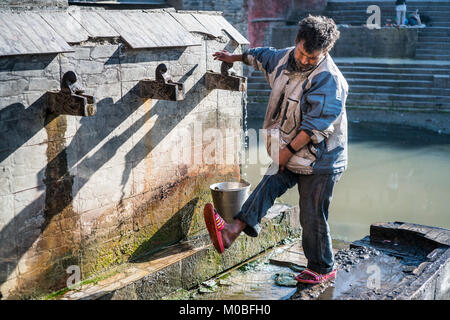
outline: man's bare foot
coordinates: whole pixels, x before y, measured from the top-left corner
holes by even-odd
[[[230,224],[226,224],[224,228],[224,229],[221,230],[222,239],[224,246],[225,249],[229,248],[236,239],[244,229],[246,227],[246,223],[238,219],[236,219]]]

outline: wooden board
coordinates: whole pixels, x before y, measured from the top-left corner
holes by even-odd
[[[85,29],[70,15],[66,12],[62,11],[56,11],[48,12],[50,11],[39,12],[39,14],[66,42],[71,43],[77,43],[82,42],[88,40],[89,35]]]
[[[200,41],[196,39],[168,13],[150,12],[129,10],[125,11],[111,11],[99,12],[99,15],[114,28],[117,32],[131,47],[136,49],[141,48],[179,47],[186,46],[201,45]]]
[[[65,52],[70,52],[74,51],[66,41],[58,34],[37,14],[29,12],[23,12],[19,13],[0,13],[0,56],[38,54],[58,53]]]
[[[91,37],[95,38],[102,37],[100,38],[115,37],[120,37],[119,33],[112,28],[99,14],[93,11],[81,10],[73,10],[68,13],[88,32]]]

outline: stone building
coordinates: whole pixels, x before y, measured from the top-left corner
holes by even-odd
[[[242,115],[242,92],[206,88],[205,77],[206,70],[220,71],[220,63],[213,60],[212,53],[223,48],[238,54],[247,42],[219,13],[188,13],[172,9],[134,10],[110,10],[99,7],[69,6],[65,0],[43,1],[21,1],[9,0],[0,7],[0,25],[2,36],[0,52],[0,290],[3,297],[30,297],[66,287],[69,267],[79,268],[82,280],[110,266],[156,251],[165,246],[205,234],[202,211],[205,202],[210,200],[209,185],[217,181],[240,180],[239,157]],[[184,84],[184,100],[173,101],[151,98],[152,94],[145,93],[143,80],[154,80],[157,66],[165,63],[173,79]],[[227,163],[207,160],[221,150],[214,148],[221,138],[234,142],[233,161]],[[216,138],[204,133],[218,127],[225,135]],[[179,161],[181,151],[189,154],[187,162]],[[69,71],[75,72],[78,81],[66,77]],[[63,95],[63,100],[52,101],[52,95]],[[237,74],[242,74],[241,66],[236,66]]]

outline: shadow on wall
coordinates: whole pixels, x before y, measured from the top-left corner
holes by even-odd
[[[0,111],[0,119],[9,118],[13,115],[19,115],[26,120],[12,121],[7,129],[8,139],[2,139],[3,143],[13,143],[4,147],[5,151],[0,151],[0,161],[5,160],[44,127],[49,134],[54,128],[49,128],[49,124],[56,122],[57,131],[62,129],[55,138],[60,140],[51,145],[49,138],[48,163],[37,175],[46,177],[43,181],[46,187],[37,187],[46,191],[15,215],[0,231],[0,285],[4,283],[16,267],[20,259],[55,220],[56,215],[60,219],[72,219],[72,227],[79,228],[79,215],[72,210],[73,199],[94,173],[113,157],[121,146],[152,116],[159,115],[155,124],[124,158],[135,165],[144,159],[164,138],[209,92],[205,89],[203,77],[186,94],[185,100],[176,103],[176,121],[169,121],[164,116],[167,112],[167,102],[159,101],[120,135],[112,137],[93,154],[87,157],[85,156],[118,127],[136,110],[142,105],[143,101],[137,94],[139,89],[137,84],[115,104],[110,97],[97,102],[97,113],[94,117],[81,119],[81,125],[76,132],[69,145],[65,146],[64,130],[67,125],[65,116],[56,116],[45,111],[45,94],[27,108],[22,104],[12,104]],[[75,236],[71,234],[74,242],[61,256],[51,258],[51,263],[61,264],[48,270],[59,270],[59,277],[67,277],[65,271],[68,266],[81,262],[74,260],[73,256],[79,255],[79,240],[76,244]],[[138,248],[134,257],[163,243],[164,237],[160,236],[170,231],[168,227],[163,226],[151,239]],[[185,210],[192,210],[198,199],[193,199],[166,224],[172,226],[174,222],[189,215]],[[126,184],[130,176],[132,166],[123,172],[122,185]],[[75,168],[68,169],[67,158],[69,154],[77,157],[70,162],[77,164]],[[59,232],[60,243],[67,243],[67,233]],[[182,83],[192,74],[197,66],[195,66],[181,79]],[[152,148],[149,149],[145,141],[148,137],[152,137]],[[78,173],[74,189],[74,176],[69,175],[72,170]],[[66,285],[61,282],[56,287],[48,288],[52,291]],[[37,248],[46,247],[46,242],[37,244]],[[27,288],[26,283],[22,283],[21,288]],[[59,217],[65,209],[64,217]],[[47,279],[52,275],[44,275]],[[177,235],[184,235],[184,231]]]
[[[143,243],[134,251],[129,260],[132,262],[141,262],[149,260],[149,256],[160,250],[162,247],[177,243],[181,240],[186,239],[193,216],[194,210],[200,198],[196,197],[190,201],[179,210],[149,239]]]

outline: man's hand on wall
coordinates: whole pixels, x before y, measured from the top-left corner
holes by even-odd
[[[228,63],[232,63],[236,61],[242,61],[242,55],[236,55],[232,54],[225,50],[221,50],[223,51],[216,52],[213,54],[214,58],[214,60],[218,60],[223,61]]]

